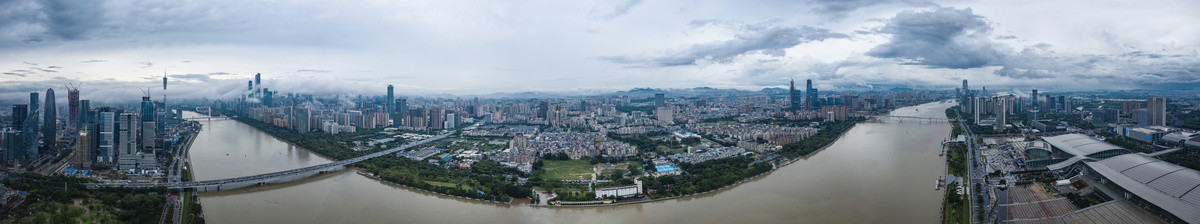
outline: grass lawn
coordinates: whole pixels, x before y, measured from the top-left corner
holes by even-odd
[[[435,186],[455,187],[459,187],[459,184],[453,183],[444,182],[428,180],[424,180],[425,182]],[[467,185],[462,185],[460,188],[468,190],[472,190],[473,188]]]
[[[545,171],[543,174],[543,178],[549,179],[572,180],[579,180],[590,179],[590,175],[592,172],[593,165],[587,161],[581,160],[543,160],[544,163],[541,169]]]
[[[970,223],[970,213],[969,215],[970,207],[966,200],[965,196],[961,196],[956,193],[953,185],[949,185],[945,190],[946,194],[943,204],[943,223],[950,223],[969,224]]]

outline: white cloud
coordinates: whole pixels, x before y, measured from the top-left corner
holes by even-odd
[[[396,84],[404,94],[485,94],[493,92],[615,90],[637,87],[680,88],[706,86],[748,89],[783,85],[789,77],[817,79],[824,89],[895,85],[954,85],[965,77],[983,85],[1009,86],[1052,85],[1064,88],[1097,88],[1090,80],[1108,77],[1136,79],[1116,88],[1153,88],[1169,83],[1196,83],[1200,56],[1200,3],[1189,1],[1006,1],[1000,2],[895,0],[839,2],[630,1],[626,2],[528,1],[516,2],[416,1],[347,3],[323,1],[270,2],[229,0],[196,2],[112,1],[64,5],[42,0],[17,0],[0,3],[0,19],[0,82],[11,88],[0,89],[0,100],[74,80],[125,87],[136,96],[136,88],[155,84],[145,78],[161,76],[164,71],[172,75],[229,73],[205,79],[179,80],[180,95],[213,96],[239,89],[253,73],[262,73],[278,84],[281,91],[357,94],[381,93],[385,83]],[[971,10],[991,29],[988,35],[969,38],[1002,46],[1003,60],[944,68],[915,65],[867,56],[869,51],[894,40],[894,34],[877,33],[903,10],[930,11],[944,6]],[[604,61],[607,56],[631,59],[681,59],[674,67],[647,67]],[[829,34],[846,34],[835,38],[785,34],[810,34],[825,30]],[[49,72],[31,68],[25,62],[38,63]],[[114,98],[129,95],[113,90]]]

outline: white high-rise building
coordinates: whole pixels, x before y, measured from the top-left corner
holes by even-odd
[[[665,106],[657,109],[655,114],[657,118],[662,124],[667,125],[673,124],[673,118],[674,106]]]

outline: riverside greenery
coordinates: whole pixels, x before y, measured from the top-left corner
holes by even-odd
[[[396,156],[383,156],[364,161],[353,165],[368,173],[374,174],[382,180],[443,194],[501,202],[505,202],[513,198],[530,198],[533,187],[545,187],[546,183],[558,182],[536,175],[523,185],[516,184],[518,178],[526,178],[530,175],[491,161],[478,161],[468,169],[449,169],[423,161],[418,161]],[[684,163],[678,164],[685,174],[656,177],[641,177],[644,188],[656,192],[648,195],[651,198],[664,198],[706,192],[724,187],[771,170],[772,166],[764,161],[757,161],[751,156],[738,156],[697,163]],[[356,133],[343,133],[335,135],[319,132],[301,133],[243,117],[234,117],[237,121],[247,124],[274,136],[335,160],[343,160],[385,150],[381,148],[354,151],[348,142],[368,136],[374,136],[379,130],[366,130]],[[792,159],[809,155],[827,146],[862,119],[826,122],[820,124],[821,132],[802,141],[786,145],[777,153],[785,158]],[[681,144],[673,140],[652,140],[647,136],[611,136],[614,140],[623,141],[640,147],[655,148]],[[580,192],[563,191],[564,200],[583,200],[590,195]],[[653,164],[648,159],[642,164]],[[618,159],[610,162],[622,161],[628,159]],[[617,183],[627,183],[632,181],[621,181]]]

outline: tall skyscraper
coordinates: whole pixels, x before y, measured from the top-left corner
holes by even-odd
[[[12,123],[11,125],[14,129],[19,131],[24,129],[24,125],[26,120],[28,116],[29,108],[27,104],[14,104],[12,107]]]
[[[385,113],[387,113],[389,117],[393,122],[398,124],[400,121],[396,117],[397,112],[396,112],[394,104],[395,102],[393,85],[389,84],[387,86],[387,95],[385,101],[385,108],[384,106]]]
[[[27,147],[25,145],[29,142],[24,133],[27,129],[26,124],[29,120],[29,107],[25,104],[14,104],[12,107],[12,125],[13,129],[9,131],[0,130],[0,134],[3,134],[3,142],[0,142],[5,149],[3,153],[4,161],[5,164],[13,164],[18,163],[24,159]]]
[[[97,118],[98,134],[98,153],[94,162],[97,163],[111,164],[115,161],[116,138],[115,140],[116,132],[116,113],[107,108],[101,108],[98,113]]]
[[[57,111],[55,99],[55,95],[53,89],[47,89],[46,94],[44,108],[44,119],[42,132],[43,144],[48,150],[56,144],[57,128]]]
[[[800,110],[801,106],[801,99],[795,87],[794,78],[790,82],[788,94],[789,110],[796,111]]]
[[[429,127],[432,129],[437,129],[443,127],[444,123],[445,113],[441,108],[437,107],[433,107],[429,109],[428,120],[429,118],[427,127]]]
[[[1149,125],[1153,124],[1152,117],[1150,114],[1150,110],[1146,109],[1133,109],[1130,113],[1133,121],[1138,124],[1143,125]]]
[[[975,124],[979,124],[980,120],[980,114],[981,106],[980,102],[982,99],[982,97],[978,98],[977,98],[970,100],[973,104],[974,109],[972,109],[972,111],[974,115],[974,122]]]
[[[539,107],[537,111],[536,116],[540,118],[547,118],[547,114],[549,109],[549,105],[548,102],[543,100],[539,103]]]
[[[1037,110],[1038,108],[1038,90],[1034,89],[1032,90],[1032,94],[1030,98],[1030,103],[1031,109]]]
[[[141,136],[138,140],[141,146],[139,149],[150,149],[154,148],[155,144],[156,131],[157,127],[156,120],[156,111],[154,101],[153,103],[148,95],[142,98],[140,114],[141,132]]]
[[[256,87],[255,92],[256,92],[255,95],[260,97],[262,96],[261,77],[261,73],[256,73],[254,80],[254,84],[252,84]]]
[[[79,105],[80,103],[78,110],[80,122],[80,124],[84,124],[93,123],[95,122],[95,118],[90,116],[89,113],[91,109],[90,106],[90,100],[80,100]]]
[[[38,114],[39,114],[39,97],[37,92],[31,92],[30,97],[29,112],[26,118],[24,125],[23,135],[25,136],[25,146],[26,148],[24,157],[35,158],[39,155],[39,150],[40,146],[39,142],[40,130],[41,127]]]
[[[139,148],[138,143],[138,134],[139,124],[137,115],[133,113],[123,113],[118,116],[117,134],[118,138],[117,143],[117,152],[119,157],[136,154]]]
[[[91,161],[92,157],[91,152],[93,140],[91,138],[95,137],[91,133],[89,126],[85,125],[80,127],[76,141],[75,167],[79,169],[90,169],[92,165]]]
[[[1160,126],[1166,126],[1166,103],[1165,98],[1157,97],[1152,97],[1147,99],[1147,107],[1149,110],[1151,116],[1149,125]]]
[[[401,126],[401,124],[404,124],[404,121],[407,120],[406,115],[410,113],[408,107],[406,99],[402,98],[395,100],[394,108],[394,112],[396,113],[395,117],[393,121],[396,123],[396,126]]]
[[[656,109],[655,114],[655,115],[660,124],[664,125],[668,125],[673,124],[674,112],[674,108],[672,107],[663,107]]]
[[[805,100],[805,104],[807,108],[811,110],[814,110],[818,107],[813,106],[815,105],[815,100],[813,96],[813,92],[814,90],[812,86],[812,80],[810,79],[806,79],[806,86],[805,93],[806,95]]]
[[[970,96],[970,90],[968,87],[968,81],[964,79],[962,83],[962,88],[961,88],[963,93],[962,98],[959,99],[959,103],[960,107],[965,107],[972,104],[968,103]]]
[[[1007,122],[1007,113],[1009,104],[1008,103],[1009,99],[1006,97],[1002,97],[997,101],[1000,101],[999,107],[996,112],[997,116],[996,124],[995,129],[997,130],[1001,130]]]
[[[293,110],[294,116],[294,120],[295,129],[301,133],[305,133],[309,132],[312,128],[311,123],[311,113],[308,107],[298,107]]]
[[[10,165],[20,163],[23,158],[24,146],[24,138],[20,130],[4,130],[0,129],[0,147],[5,148],[0,155],[0,162],[6,165]]]
[[[654,102],[655,102],[654,106],[657,108],[666,106],[665,101],[665,94],[663,93],[656,93],[654,96]]]
[[[80,127],[82,115],[79,108],[79,92],[78,88],[70,87],[72,88],[68,88],[68,120],[67,124],[71,127]]]

